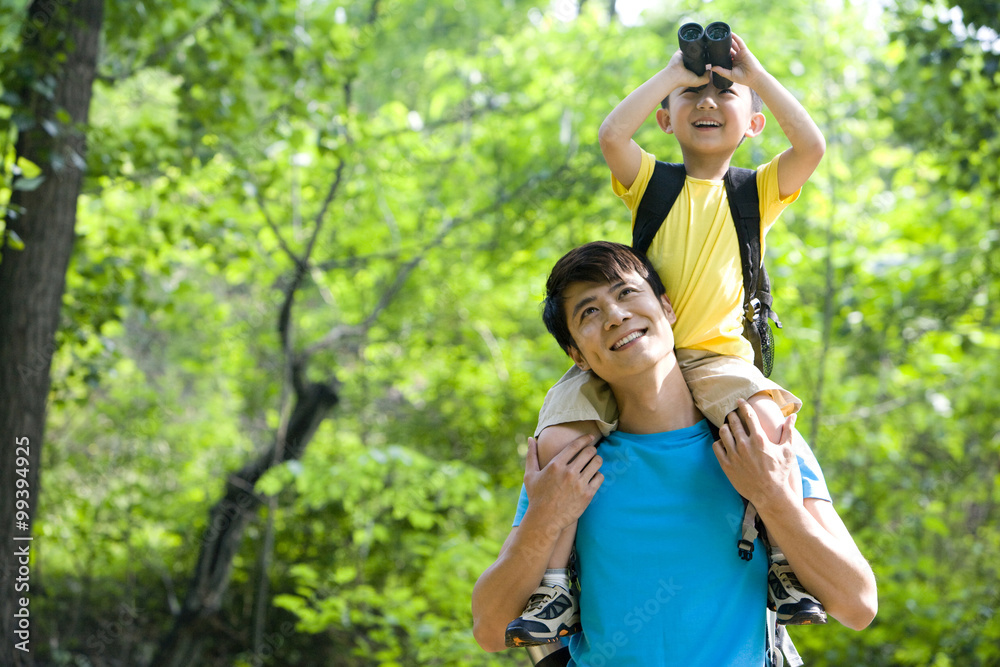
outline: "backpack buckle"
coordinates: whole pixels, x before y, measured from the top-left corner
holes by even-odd
[[[759,314],[761,310],[761,302],[756,296],[747,302],[745,314],[745,318],[749,321],[757,321],[759,318]]]
[[[749,561],[753,558],[754,546],[753,542],[743,539],[738,542],[740,558],[745,561]]]

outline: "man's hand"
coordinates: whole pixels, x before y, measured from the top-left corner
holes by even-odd
[[[791,475],[798,474],[798,467],[791,443],[792,416],[785,421],[777,445],[768,441],[754,412],[746,402],[740,401],[739,408],[727,417],[727,422],[720,430],[720,439],[713,446],[721,467],[737,491],[754,504],[767,527],[769,539],[780,546],[802,586],[821,601],[829,614],[848,627],[859,631],[869,625],[877,612],[877,589],[874,575],[830,501],[811,498],[805,500],[792,488]]]
[[[789,416],[784,423],[778,443],[772,443],[768,438],[750,404],[741,400],[736,411],[729,414],[726,423],[719,430],[720,439],[714,443],[713,448],[722,469],[736,490],[759,509],[775,502],[792,502],[801,504],[801,497],[794,497],[794,488],[800,488],[793,476],[800,474],[795,453],[791,444],[795,415]]]
[[[596,437],[589,434],[575,439],[552,459],[544,468],[540,468],[536,440],[529,437],[524,483],[531,507],[537,509],[544,507],[544,515],[557,524],[560,530],[574,523],[587,507],[604,480],[604,476],[599,470],[603,462],[594,444]]]
[[[544,467],[540,468],[536,440],[530,437],[525,470],[524,483],[529,499],[529,507],[519,525],[512,528],[500,551],[498,558],[478,579],[472,593],[473,634],[483,649],[493,652],[505,649],[505,630],[509,622],[519,615],[542,577],[562,530],[576,521],[586,508],[605,478],[599,471],[602,461],[594,445],[597,437],[591,433],[573,440]]]

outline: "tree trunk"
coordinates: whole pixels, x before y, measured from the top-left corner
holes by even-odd
[[[16,154],[40,166],[45,179],[35,190],[19,190],[15,179],[6,226],[24,242],[22,251],[12,247],[8,236],[0,240],[0,492],[0,638],[0,665],[32,665],[32,651],[42,642],[35,629],[37,620],[31,591],[38,590],[26,558],[32,547],[30,526],[40,493],[39,474],[51,364],[65,283],[65,276],[74,242],[77,202],[83,176],[85,137],[81,130],[87,123],[103,16],[103,0],[35,1],[28,7],[28,19],[22,31],[23,45],[17,88],[7,89],[21,97],[20,109],[34,120],[34,127],[21,129],[16,144]],[[59,110],[67,112],[73,126],[57,120]],[[48,74],[55,85],[47,88],[41,78]]]
[[[202,537],[196,568],[182,608],[150,664],[155,667],[190,667],[197,665],[203,639],[210,634],[211,621],[221,608],[232,570],[232,561],[240,545],[244,531],[262,503],[254,490],[255,483],[271,468],[288,460],[300,458],[320,425],[338,401],[336,381],[327,384],[315,383],[297,387],[295,403],[283,441],[279,434],[272,446],[227,479],[224,496],[210,511],[208,524]]]

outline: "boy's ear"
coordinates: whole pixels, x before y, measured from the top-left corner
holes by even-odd
[[[749,122],[748,127],[745,133],[746,137],[750,138],[758,136],[763,130],[766,122],[766,118],[762,112],[753,113]]]
[[[568,354],[574,362],[581,370],[586,371],[590,370],[590,366],[585,359],[579,349],[574,346],[570,346],[567,350]]]
[[[656,110],[656,119],[658,124],[665,133],[672,134],[673,130],[671,125],[669,109],[661,108]]]

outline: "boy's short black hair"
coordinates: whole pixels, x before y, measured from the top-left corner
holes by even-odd
[[[565,310],[564,292],[572,283],[583,282],[613,283],[622,279],[628,274],[634,272],[648,282],[657,298],[663,295],[666,291],[659,276],[645,255],[626,245],[603,241],[597,241],[575,248],[561,258],[552,269],[546,285],[546,294],[543,304],[543,320],[548,330],[555,338],[564,351],[577,347],[569,331]]]
[[[751,109],[752,113],[760,113],[763,109],[763,101],[754,89],[750,88],[751,98]],[[669,95],[661,101],[661,109],[669,109]]]

